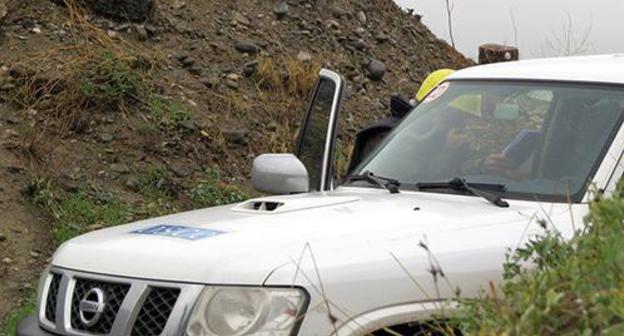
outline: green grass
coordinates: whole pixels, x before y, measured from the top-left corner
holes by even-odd
[[[192,192],[192,196],[191,196],[194,208],[203,208],[240,202],[250,198],[250,195],[245,191],[239,187],[226,185],[221,182],[221,177],[218,168],[213,168],[206,171],[204,178]]]
[[[174,205],[174,202],[177,195],[176,187],[172,181],[166,168],[159,166],[153,166],[141,173],[136,173],[139,177],[139,183],[140,187],[139,192],[143,197],[143,202],[138,206],[137,213],[142,217],[155,217],[164,215],[175,212],[178,210]]]
[[[29,315],[36,311],[36,296],[37,294],[35,289],[29,289],[25,294],[24,300],[25,300],[23,305],[9,313],[4,323],[0,322],[0,336],[11,336],[15,335],[17,326],[20,321]]]
[[[145,104],[148,113],[154,122],[168,129],[176,129],[184,131],[188,131],[192,120],[193,113],[189,106],[186,105],[177,100],[153,93],[154,94],[149,95]]]
[[[40,179],[33,182],[29,188],[28,192],[34,204],[48,211],[57,220],[52,231],[56,243],[60,244],[80,234],[102,227],[122,224],[133,219],[133,209],[113,194],[101,192],[90,194],[83,189],[69,193],[61,192],[53,187],[50,181]]]
[[[109,51],[104,51],[95,58],[88,61],[81,69],[78,75],[77,86],[78,94],[90,105],[119,106],[137,97],[144,86],[143,81],[136,70],[132,67],[129,61],[120,57]]]

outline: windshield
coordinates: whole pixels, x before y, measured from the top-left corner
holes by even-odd
[[[556,84],[550,83],[457,81],[443,83],[416,108],[403,121],[353,173],[358,174],[365,172],[398,180],[403,188],[429,182],[447,182],[456,177],[463,177],[469,183],[493,183],[505,185],[504,197],[523,199],[546,199],[554,201],[580,201],[586,191],[587,183],[597,168],[621,123],[624,109],[624,91],[618,88],[583,84]],[[435,192],[454,192],[451,190],[435,190]]]

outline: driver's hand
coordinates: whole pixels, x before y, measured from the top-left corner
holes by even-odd
[[[501,153],[493,154],[486,157],[482,163],[482,166],[485,171],[489,173],[506,173],[510,171],[510,170],[514,168],[510,161]]]

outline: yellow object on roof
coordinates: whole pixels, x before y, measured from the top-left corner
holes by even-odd
[[[431,73],[423,82],[416,94],[416,100],[420,102],[435,88],[441,83],[448,77],[455,72],[455,70],[449,69],[441,69]]]

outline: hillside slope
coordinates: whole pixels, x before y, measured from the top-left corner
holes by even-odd
[[[284,152],[291,149],[307,96],[320,66],[340,71],[348,80],[349,98],[341,120],[341,161],[346,162],[351,140],[356,130],[385,114],[390,94],[411,95],[428,72],[443,67],[462,68],[472,63],[432,34],[416,17],[403,12],[390,0],[290,0],[283,4],[267,0],[203,1],[162,0],[153,19],[141,24],[115,21],[73,6],[67,7],[41,0],[8,0],[9,11],[0,30],[0,155],[0,207],[10,209],[0,224],[0,260],[9,258],[0,264],[0,322],[21,300],[20,290],[39,272],[52,247],[78,233],[149,216],[241,199],[248,194],[247,183],[251,159],[262,152]],[[386,70],[373,69],[382,63]]]

